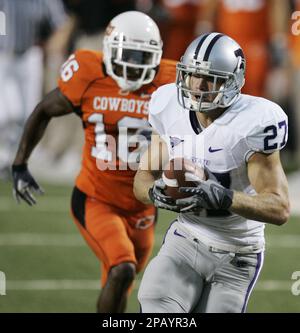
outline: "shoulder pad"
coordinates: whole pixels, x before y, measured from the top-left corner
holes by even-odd
[[[152,94],[149,106],[149,114],[158,114],[162,112],[166,107],[173,98],[174,100],[174,93],[176,97],[176,87],[174,83],[170,84],[167,84],[160,87]]]
[[[103,64],[102,59],[102,54],[98,52],[87,50],[78,50],[68,58],[68,59],[62,66],[61,71],[61,75],[58,81],[58,86],[61,91],[71,102],[75,107],[80,105],[82,96],[88,87],[91,82],[97,79],[105,78],[105,75],[102,68]]]

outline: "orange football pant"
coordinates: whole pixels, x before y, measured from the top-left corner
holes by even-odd
[[[106,282],[108,273],[112,267],[125,262],[135,263],[137,272],[141,271],[144,267],[152,251],[154,240],[154,227],[156,215],[156,211],[154,207],[150,207],[143,211],[135,213],[131,213],[117,208],[90,197],[75,187],[72,196],[72,214],[76,224],[85,240],[101,262],[101,283],[103,287]]]

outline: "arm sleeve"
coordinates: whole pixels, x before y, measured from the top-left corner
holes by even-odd
[[[282,109],[278,105],[275,109],[268,111],[269,114],[264,120],[261,124],[257,124],[249,134],[246,139],[246,144],[247,150],[245,156],[246,161],[248,161],[251,155],[256,152],[260,152],[268,154],[281,150],[285,146],[287,142],[288,134],[288,119],[286,115]]]
[[[84,94],[91,82],[95,80],[100,77],[101,73],[101,62],[93,52],[86,50],[79,50],[72,54],[69,58],[62,66],[61,69],[60,77],[58,81],[58,86],[63,95],[72,103],[74,107],[81,105],[81,101]]]

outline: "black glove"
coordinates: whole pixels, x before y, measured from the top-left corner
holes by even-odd
[[[152,188],[149,189],[149,197],[153,203],[156,207],[176,212],[180,212],[180,207],[176,206],[176,201],[171,197],[165,195],[164,190],[166,186],[162,178],[157,180],[156,180]]]
[[[13,192],[14,196],[18,203],[20,203],[22,198],[28,205],[32,206],[37,203],[31,191],[33,191],[39,194],[43,194],[44,192],[31,175],[27,168],[26,163],[21,165],[12,165],[13,188]]]
[[[187,198],[181,199],[176,200],[176,205],[180,206],[180,212],[184,213],[189,212],[198,212],[203,209],[218,210],[225,210],[229,209],[232,204],[233,194],[233,190],[227,189],[217,182],[215,177],[209,177],[214,179],[200,180],[196,179],[194,175],[187,175],[190,179],[194,177],[193,180],[198,182],[198,187],[181,187],[179,190],[180,192],[190,194],[191,196]]]

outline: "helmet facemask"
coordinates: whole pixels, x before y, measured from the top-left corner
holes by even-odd
[[[198,61],[195,65],[186,65],[181,62],[177,64],[177,74],[176,81],[178,101],[183,108],[188,110],[200,112],[206,112],[220,108],[225,108],[231,105],[236,99],[244,82],[239,82],[239,78],[236,73],[214,70],[210,68],[210,62],[202,62],[200,65]],[[205,81],[203,85],[206,89],[202,89],[202,84],[196,90],[192,83],[193,78],[198,78]]]
[[[118,84],[121,89],[125,91],[133,91],[138,90],[141,86],[149,83],[153,80],[160,62],[162,53],[161,45],[160,47],[154,40],[149,43],[143,42],[126,42],[125,37],[119,36],[112,40],[107,37],[104,38],[104,59],[107,72]]]

